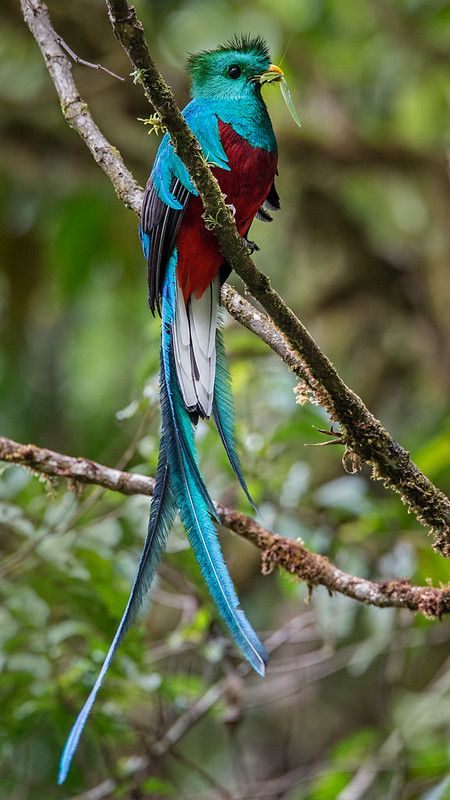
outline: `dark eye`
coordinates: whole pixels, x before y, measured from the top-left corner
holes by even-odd
[[[228,69],[228,74],[230,78],[235,79],[239,78],[241,74],[241,68],[237,65],[231,65]]]

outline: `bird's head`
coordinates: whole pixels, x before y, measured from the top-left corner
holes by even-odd
[[[262,84],[280,80],[283,76],[281,69],[270,63],[268,46],[261,36],[253,37],[243,35],[235,38],[214,50],[203,51],[190,56],[187,67],[192,80],[192,95],[196,98],[218,98],[226,100],[244,99],[259,94]]]

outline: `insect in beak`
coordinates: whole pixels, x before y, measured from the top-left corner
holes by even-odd
[[[262,84],[267,83],[271,83],[279,81],[283,78],[284,73],[278,66],[274,64],[270,64],[268,70],[255,78]]]
[[[301,123],[293,102],[284,74],[280,67],[274,64],[270,64],[268,70],[260,75],[254,77],[252,80],[262,85],[275,82],[280,83],[280,89],[288,110],[296,124],[300,127]]]

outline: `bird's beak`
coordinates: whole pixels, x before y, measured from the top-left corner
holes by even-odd
[[[273,75],[274,76],[273,80],[279,80],[284,74],[280,67],[274,64],[270,64],[269,68],[268,73]]]
[[[271,63],[267,71],[258,76],[259,82],[262,84],[266,83],[270,83],[279,81],[283,78],[284,74],[280,67]]]

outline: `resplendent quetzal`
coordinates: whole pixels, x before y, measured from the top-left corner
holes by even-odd
[[[178,511],[212,597],[236,644],[256,671],[263,676],[268,655],[242,611],[220,549],[216,527],[219,518],[200,472],[194,436],[197,419],[213,417],[229,460],[247,497],[251,500],[236,451],[233,408],[228,368],[221,333],[217,325],[221,285],[230,272],[212,232],[205,223],[202,203],[186,169],[166,134],[161,142],[143,199],[140,235],[148,267],[149,304],[152,312],[158,311],[162,318],[160,389],[161,415],[161,438],[155,489],[151,505],[148,533],[126,609],[95,684],[70,733],[60,762],[59,783],[64,782],[85,723],[113,655],[146,595],[165,546],[167,535]],[[277,148],[273,129],[261,92],[261,84],[283,78],[281,69],[270,63],[267,45],[260,37],[241,36],[216,49],[191,56],[187,64],[192,81],[192,100],[183,111],[186,121],[195,134],[233,212],[240,236],[246,237],[255,216],[270,222],[268,210],[279,209],[279,199],[274,185],[277,163]]]

